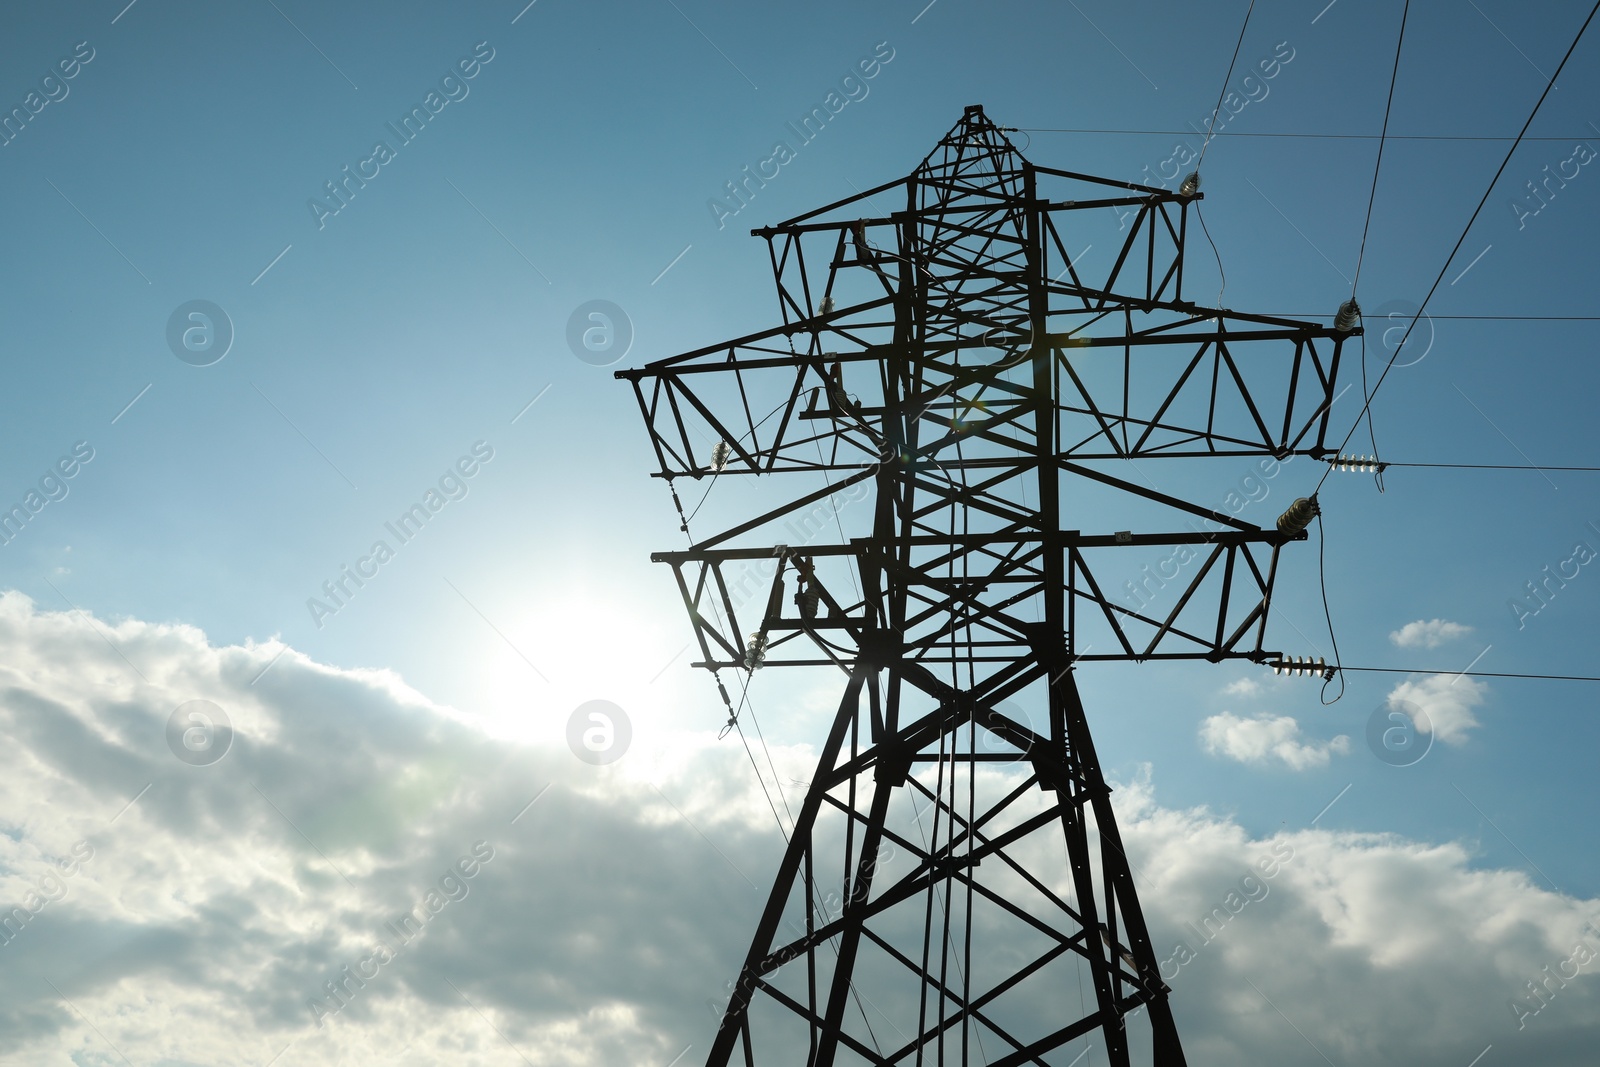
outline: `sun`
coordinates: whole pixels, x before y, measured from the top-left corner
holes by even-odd
[[[652,681],[673,658],[685,666],[691,656],[682,648],[690,630],[681,618],[666,619],[640,609],[636,599],[604,586],[573,585],[548,596],[533,596],[519,614],[495,624],[499,634],[486,627],[480,654],[473,658],[482,677],[474,689],[481,694],[481,716],[487,729],[510,740],[554,743],[563,737],[568,714],[588,700],[610,700],[624,707],[642,708],[660,699],[651,689]]]

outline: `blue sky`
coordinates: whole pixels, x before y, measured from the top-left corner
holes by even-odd
[[[32,602],[16,609],[6,712],[22,743],[0,818],[15,846],[1,861],[9,888],[35,878],[28,864],[70,845],[85,793],[64,783],[109,776],[135,795],[140,771],[55,755],[65,715],[114,748],[146,745],[104,717],[143,708],[158,726],[180,702],[212,691],[235,699],[240,751],[210,777],[186,776],[160,819],[118,821],[99,854],[124,859],[39,921],[83,928],[71,1000],[111,1016],[141,970],[142,948],[112,950],[97,932],[166,929],[179,915],[145,899],[167,893],[207,929],[226,923],[210,889],[248,863],[238,829],[181,814],[203,810],[228,766],[307,790],[306,811],[359,809],[396,780],[429,781],[428,744],[495,752],[588,820],[600,858],[582,854],[582,834],[547,843],[567,865],[521,868],[529,894],[574,916],[591,878],[645,877],[617,859],[643,826],[666,825],[684,850],[719,840],[764,894],[777,838],[754,814],[746,819],[704,807],[708,796],[760,804],[751,772],[713,741],[721,704],[682,650],[689,627],[666,571],[648,553],[682,544],[630,392],[567,343],[569,317],[589,300],[623,308],[634,334],[626,367],[769,326],[777,320],[764,244],[747,234],[765,225],[909,173],[963,109],[980,102],[1036,163],[1137,182],[1199,135],[1065,131],[1178,131],[1205,121],[1214,104],[1246,5],[1102,2],[763,5],[641,0],[627,3],[308,4],[171,0],[37,6],[8,15],[0,38],[0,110],[31,114],[0,150],[8,254],[0,502],[9,507],[83,442],[64,497],[47,502],[0,551],[1,584]],[[1315,684],[1247,666],[1094,666],[1080,672],[1102,758],[1162,852],[1159,812],[1186,812],[1217,832],[1217,892],[1204,883],[1173,889],[1172,915],[1225,889],[1233,849],[1252,857],[1275,834],[1299,834],[1330,875],[1459,850],[1411,883],[1412,903],[1470,941],[1493,915],[1442,908],[1462,886],[1494,885],[1548,933],[1527,959],[1552,956],[1600,897],[1600,859],[1581,827],[1595,800],[1597,687],[1584,683],[1350,673],[1338,703],[1323,707]],[[1592,312],[1593,248],[1600,237],[1600,42],[1586,37],[1520,145],[1372,407],[1383,458],[1396,462],[1583,465],[1600,460],[1592,432],[1595,322],[1469,320],[1451,316],[1582,316]],[[1392,469],[1379,495],[1369,476],[1334,474],[1324,490],[1327,592],[1346,663],[1439,670],[1593,674],[1600,565],[1585,565],[1535,613],[1519,619],[1507,602],[1573,555],[1577,541],[1600,550],[1595,474],[1533,470]],[[1239,311],[1331,315],[1349,297],[1377,141],[1249,134],[1377,134],[1401,5],[1350,0],[1258,4],[1234,76],[1292,55],[1208,148],[1204,215]],[[1375,376],[1587,13],[1586,5],[1420,0],[1412,5],[1358,296],[1367,313],[1367,352]],[[561,1021],[605,1008],[659,1021],[532,1062],[600,1063],[661,1048],[663,1064],[692,1037],[670,1030],[670,999],[635,969],[611,982],[551,965],[545,979],[491,947],[500,924],[454,930],[461,968],[477,967],[507,1029],[553,1049],[555,1023],[521,1005],[542,980],[595,994],[563,993]],[[1507,977],[1453,997],[1415,985],[1419,1011],[1440,996],[1487,1044],[1552,1041],[1545,1062],[1577,1063],[1600,1018],[1581,980],[1526,1037],[1505,1007],[1520,981]],[[733,219],[709,205],[863,58],[893,56]],[[32,984],[40,1006],[0,1020],[0,1063],[111,1063],[90,1032]],[[737,889],[724,945],[690,969],[715,990],[747,937],[760,895],[712,854],[672,872],[657,909]],[[1268,640],[1292,654],[1329,655],[1314,541],[1290,547]],[[319,620],[306,604],[432,488],[453,499],[338,611]],[[461,815],[489,804],[455,758],[438,792],[384,856],[423,873]],[[1402,687],[1444,717],[1432,751],[1410,767],[1389,767],[1367,749],[1367,719]],[[761,696],[767,734],[801,775],[838,688],[827,677]],[[636,748],[613,768],[572,760],[563,739],[573,709],[606,698],[625,708]],[[219,305],[232,324],[226,356],[196,367],[174,355],[168,320],[183,304]],[[133,1063],[264,1062],[219,1036],[202,1053],[119,1030]],[[1295,1035],[1195,1018],[1222,1050],[1310,1056]],[[1244,516],[1264,525],[1322,474],[1299,459],[1268,482]],[[377,1062],[377,1022],[282,1063]],[[144,833],[151,855],[182,855],[181,842],[235,835],[214,865],[139,871]],[[394,149],[335,215],[312,209],[383,140]],[[403,143],[388,127],[434,92],[446,99],[420,134]],[[284,1015],[256,1015],[247,1036],[270,1054],[293,1031]],[[1306,942],[1342,942],[1305,885]],[[406,979],[423,1018],[454,1018],[421,975]],[[1195,293],[1218,284],[1203,241],[1189,245]],[[328,715],[339,750],[314,761],[313,724]],[[1422,953],[1407,963],[1423,972],[1481,961]],[[1530,200],[1528,187],[1563,165],[1578,175]],[[278,847],[310,871],[318,855],[281,833]],[[1175,466],[1157,476],[1176,492],[1204,493]],[[1359,384],[1334,409],[1344,432],[1359,409]],[[505,1047],[473,1046],[477,1061],[512,1062]],[[334,921],[309,903],[295,930]],[[242,681],[212,663],[257,664]]]

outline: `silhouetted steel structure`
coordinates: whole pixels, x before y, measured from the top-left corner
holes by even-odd
[[[949,1063],[1065,1065],[1097,1033],[1111,1064],[1183,1065],[1184,1056],[1076,687],[1074,665],[1091,660],[1274,658],[1262,645],[1280,552],[1291,536],[1155,489],[1141,460],[1322,457],[1344,333],[1312,323],[1202,308],[1184,298],[1184,250],[1192,195],[1036,166],[1025,160],[974,106],[911,175],[754,234],[768,243],[783,325],[629,371],[664,480],[769,476],[765,500],[793,487],[764,513],[655,559],[671,565],[695,629],[703,668],[742,671],[788,665],[838,666],[849,678],[707,1064],[752,1067]],[[1091,279],[1073,259],[1082,244],[1106,242],[1104,273]],[[773,568],[749,613],[739,591],[755,566]],[[845,537],[841,510],[865,495],[851,520],[862,536]],[[793,544],[833,531],[841,543]]]

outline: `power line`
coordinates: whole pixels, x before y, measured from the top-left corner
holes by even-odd
[[[1562,315],[1449,315],[1431,314],[1426,317],[1432,321],[1476,320],[1483,321],[1600,321],[1600,316]],[[1302,318],[1336,318],[1334,314],[1320,313],[1269,313],[1267,317]]]
[[[1340,669],[1349,671],[1438,675],[1443,676],[1488,677],[1522,679],[1600,682],[1600,676],[1580,676],[1526,673],[1450,671],[1394,668],[1367,667],[1344,665]]]
[[[1211,135],[1216,138],[1229,137],[1279,139],[1350,140],[1380,140],[1384,135],[1372,134],[1218,131]],[[1040,132],[1103,135],[1190,136],[1200,132],[1196,130],[1111,129],[1070,128],[1016,128],[1021,132]],[[1412,135],[1388,134],[1387,140],[1475,142],[1507,142],[1518,139],[1510,136],[1486,135]],[[1574,142],[1594,139],[1586,134],[1580,137],[1540,136],[1520,138],[1530,142]]]
[[[1384,467],[1445,468],[1494,470],[1523,470],[1585,472],[1600,472],[1600,467],[1590,466],[1551,466],[1450,463],[1410,463],[1383,461]]]
[[[1600,0],[1597,0],[1534,106],[1518,135],[1487,187],[1479,203],[1468,220],[1439,273],[1386,365],[1373,389],[1364,402],[1362,411],[1336,451],[1343,451],[1359,426],[1361,417],[1369,410],[1372,399],[1383,383],[1428,303],[1447,273],[1450,265],[1491,194],[1498,180],[1543,104],[1595,15],[1600,12]],[[1332,471],[1331,466],[1318,482],[1317,490]]]
[[[1405,0],[1400,24],[1383,119],[1358,254],[1358,260],[1354,270],[1349,301],[1341,310],[1351,312],[1353,317],[1359,317],[1360,313],[1356,300],[1358,285],[1372,218],[1392,108],[1409,9],[1409,0]],[[1370,405],[1371,394],[1367,387],[1367,361],[1366,336],[1364,331],[1361,340],[1361,370],[1366,418],[1373,457],[1377,457],[1379,453]],[[1374,474],[1375,482],[1380,494],[1384,491],[1383,468],[1380,464]],[[1337,318],[1334,323],[1335,329],[1339,329],[1343,323]],[[1333,637],[1330,619],[1330,639]],[[1324,596],[1326,605],[1324,577]],[[1341,678],[1341,697],[1343,689]]]
[[[1202,163],[1210,141],[1214,136],[1213,132],[1217,116],[1220,112],[1227,89],[1253,10],[1255,0],[1250,0],[1233,55],[1219,93],[1217,103],[1209,120],[1207,132],[1196,165],[1196,172]]]
[[[1355,299],[1356,287],[1364,258],[1364,253],[1372,216],[1384,148],[1386,140],[1404,35],[1409,9],[1409,0],[1405,1],[1403,9],[1383,121],[1381,130],[1366,214],[1351,291],[1351,300]]]

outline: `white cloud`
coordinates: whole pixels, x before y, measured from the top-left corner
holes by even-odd
[[[1208,718],[1201,724],[1200,737],[1208,752],[1246,763],[1261,763],[1276,759],[1294,770],[1327,766],[1331,754],[1346,755],[1351,750],[1348,736],[1339,735],[1326,742],[1302,741],[1299,724],[1293,717],[1262,713],[1250,718],[1244,718],[1225,712]]]
[[[1224,687],[1222,692],[1226,695],[1249,698],[1254,696],[1261,691],[1263,687],[1260,682],[1252,678],[1246,676],[1235,680]]]
[[[1427,721],[1417,723],[1420,732],[1433,732],[1439,741],[1454,745],[1464,744],[1468,739],[1469,731],[1480,725],[1472,710],[1482,704],[1488,691],[1486,684],[1461,675],[1428,675],[1416,680],[1407,680],[1394,687],[1386,702],[1391,709],[1409,711],[1408,704],[1421,709]]]
[[[134,1063],[192,1063],[313,1067],[326,1065],[604,1067],[625,1063],[701,1062],[717,1024],[709,1009],[744,955],[783,847],[742,747],[707,733],[631,753],[607,768],[579,763],[567,750],[493,741],[386,672],[337,670],[290,651],[253,687],[250,682],[282,646],[211,647],[196,629],[128,621],[112,625],[44,611],[14,592],[0,599],[0,908],[18,906],[79,840],[94,850],[0,949],[0,1067],[119,1062],[107,1041]],[[1600,1040],[1600,1010],[1590,978],[1572,980],[1520,1032],[1509,1004],[1542,969],[1567,959],[1600,904],[1544,891],[1519,872],[1488,869],[1462,845],[1308,829],[1259,840],[1230,817],[1160,806],[1147,777],[1117,785],[1113,801],[1191,1062],[1325,1067],[1325,1061],[1462,1067],[1492,1041],[1504,1061],[1582,1067]],[[495,851],[428,922],[318,1027],[308,1002],[371,956],[388,923],[415,906],[479,840]],[[232,749],[214,766],[188,766],[172,756],[164,732],[173,708],[197,697],[223,705],[237,730]],[[1064,900],[1071,890],[1058,835],[1042,834],[1024,861]],[[1076,997],[1070,965],[1041,987],[1038,1012],[1049,1026]],[[1020,959],[1021,927],[1003,927],[982,942],[999,960]],[[783,780],[812,776],[805,750],[773,752]],[[1254,900],[1233,913],[1243,877]],[[1257,861],[1276,856],[1273,878],[1261,877]],[[900,799],[905,840],[918,831]]]
[[[1510,1062],[1571,1065],[1593,1062],[1593,1043],[1600,1039],[1600,1008],[1592,961],[1535,1016],[1526,984],[1570,959],[1580,941],[1600,951],[1600,935],[1584,931],[1586,922],[1600,923],[1600,900],[1576,900],[1538,888],[1520,871],[1483,870],[1470,850],[1456,843],[1428,844],[1386,834],[1302,830],[1254,841],[1233,822],[1202,810],[1174,811],[1156,806],[1151,795],[1124,785],[1118,791],[1130,856],[1144,874],[1140,890],[1192,1063],[1279,1062],[1308,1067],[1353,1063],[1463,1067],[1491,1043]],[[1205,1019],[1231,1019],[1195,1040]]]
[[[1418,620],[1407,623],[1400,629],[1389,634],[1390,640],[1397,646],[1403,648],[1436,648],[1447,642],[1464,636],[1472,632],[1472,627],[1446,620],[1436,618],[1432,620]]]

